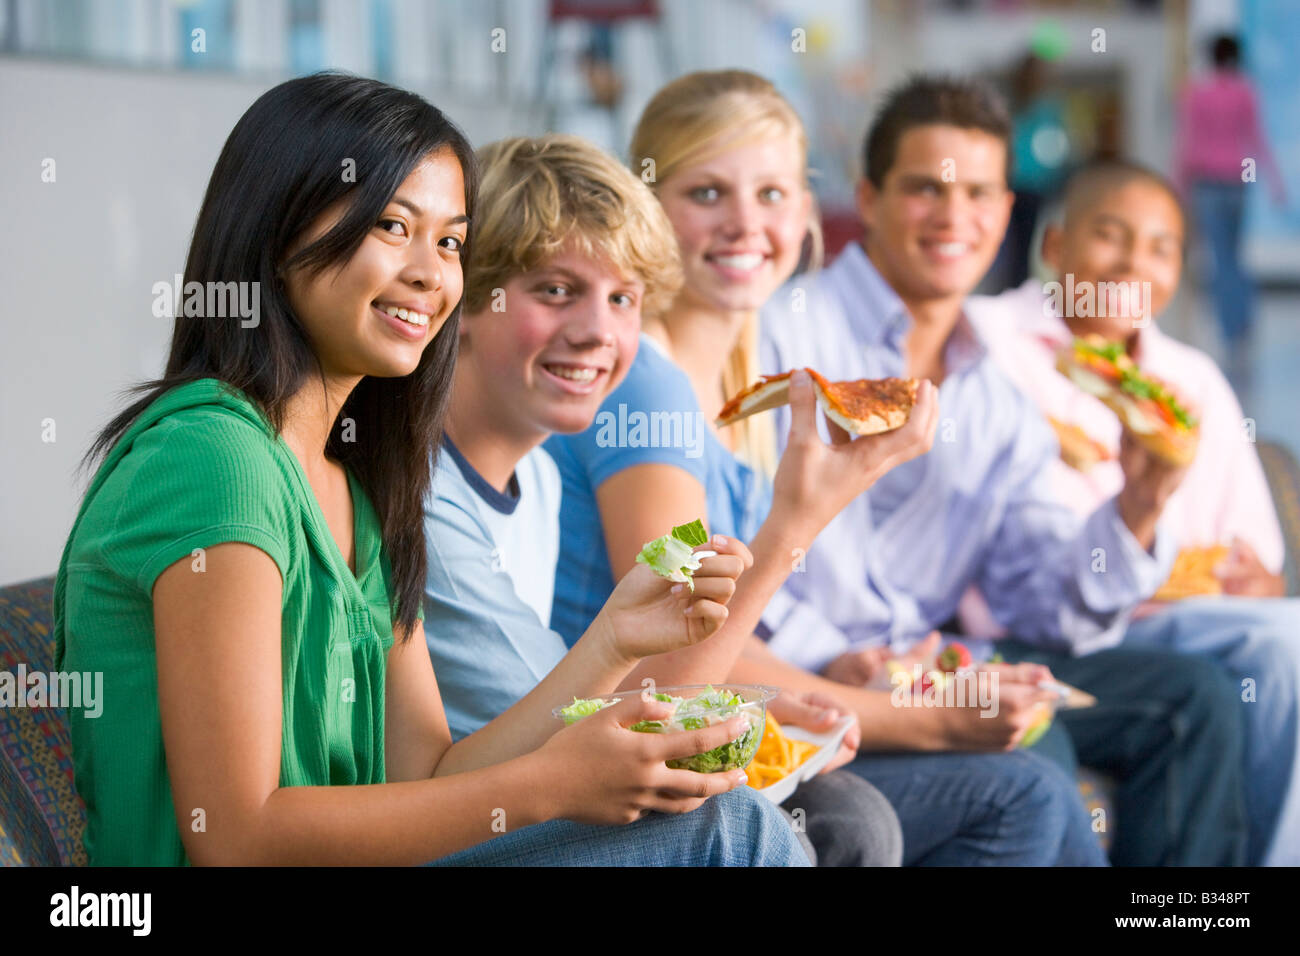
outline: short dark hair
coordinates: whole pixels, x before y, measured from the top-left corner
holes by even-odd
[[[1235,66],[1239,63],[1240,53],[1239,43],[1235,37],[1229,34],[1218,34],[1212,40],[1210,46],[1211,59],[1217,67]]]
[[[1180,195],[1170,180],[1156,170],[1135,162],[1123,159],[1100,159],[1091,162],[1073,172],[1066,181],[1063,191],[1062,208],[1062,219],[1069,222],[1082,209],[1091,207],[1099,195],[1121,188],[1134,180],[1145,182],[1165,193],[1172,200],[1184,224],[1187,218]]]
[[[864,175],[879,189],[897,156],[898,146],[904,133],[915,127],[938,124],[983,131],[1001,140],[1006,148],[1006,177],[1009,184],[1011,173],[1011,119],[1004,100],[988,85],[978,80],[944,75],[920,74],[911,77],[888,92],[864,140],[863,153]]]

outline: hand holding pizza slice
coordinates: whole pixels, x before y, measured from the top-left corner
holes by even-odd
[[[906,422],[917,397],[918,380],[893,378],[830,382],[812,368],[805,369],[813,381],[818,401],[827,419],[851,434],[861,436],[881,433],[899,428]],[[723,406],[715,422],[720,427],[725,427],[754,414],[790,403],[790,381],[793,371],[777,375],[763,376],[760,380],[734,396]]]
[[[790,432],[773,483],[773,506],[763,530],[777,533],[792,546],[806,548],[825,525],[849,503],[893,467],[929,451],[938,423],[938,390],[927,380],[890,380],[831,383],[809,368],[763,379],[726,403],[718,418],[718,425],[730,424],[752,414],[788,403],[791,407]],[[818,433],[816,414],[819,403],[826,415],[831,439],[828,445]]]

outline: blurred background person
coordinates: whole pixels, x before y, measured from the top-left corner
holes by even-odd
[[[1068,168],[1072,145],[1067,130],[1064,102],[1058,91],[1051,63],[1032,50],[1018,62],[1011,76],[1012,136],[1012,186],[1015,198],[1004,243],[994,268],[1001,283],[1008,287],[1018,286],[1030,276],[1030,249],[1041,209],[1060,190]]]
[[[1250,80],[1240,70],[1240,45],[1235,37],[1222,33],[1211,40],[1212,71],[1189,82],[1181,94],[1174,176],[1190,207],[1209,254],[1211,266],[1210,290],[1225,350],[1224,369],[1237,392],[1248,391],[1251,377],[1250,346],[1254,322],[1255,286],[1241,259],[1241,235],[1247,183],[1254,181],[1257,166],[1265,170],[1275,203],[1286,205],[1285,187],[1262,128],[1256,96]]]

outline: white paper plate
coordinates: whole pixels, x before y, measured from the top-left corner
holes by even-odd
[[[810,758],[788,776],[758,791],[775,804],[780,804],[790,796],[800,783],[818,774],[834,757],[847,731],[853,722],[853,716],[844,717],[829,732],[813,733],[798,727],[782,724],[781,730],[789,738],[818,744],[819,748]]]

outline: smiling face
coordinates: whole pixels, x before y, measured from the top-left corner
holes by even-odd
[[[372,229],[349,259],[312,276],[299,267],[287,272],[285,282],[289,304],[303,325],[327,377],[347,378],[404,376],[414,372],[425,349],[460,300],[463,282],[461,252],[467,229],[464,181],[460,163],[449,149],[428,155],[398,188]],[[324,212],[288,251],[290,256],[327,232],[342,216],[346,208],[341,204]]]
[[[474,402],[492,406],[494,421],[512,423],[520,434],[573,433],[589,428],[604,399],[622,380],[636,354],[645,286],[639,278],[623,276],[607,262],[584,254],[570,242],[544,266],[511,277],[504,286],[505,312],[494,312],[489,308],[463,317],[457,375],[465,374],[475,393]]]
[[[685,281],[681,296],[697,307],[729,312],[757,310],[795,270],[809,225],[812,196],[804,185],[802,154],[793,134],[742,144],[676,171],[658,187],[658,195],[676,233],[683,261]]]
[[[867,252],[884,277],[905,300],[959,299],[970,293],[990,267],[1004,235],[1014,197],[1006,186],[1006,146],[1000,138],[984,131],[940,124],[913,127],[901,135],[894,161],[878,188],[865,178],[858,186],[858,211],[867,229]]]
[[[1093,191],[1086,201],[1069,210],[1064,227],[1051,226],[1044,236],[1043,259],[1057,271],[1062,280],[1072,273],[1076,289],[1087,283],[1100,290],[1100,283],[1150,283],[1150,317],[1158,316],[1172,299],[1180,280],[1185,229],[1180,208],[1166,190],[1148,178],[1134,177],[1116,188]],[[1118,309],[1108,307],[1106,316],[1069,318],[1070,326],[1078,335],[1094,331],[1112,340],[1124,340],[1134,334],[1134,320],[1143,316],[1125,314],[1124,306],[1132,303],[1131,313],[1136,307],[1131,298],[1118,298]]]

